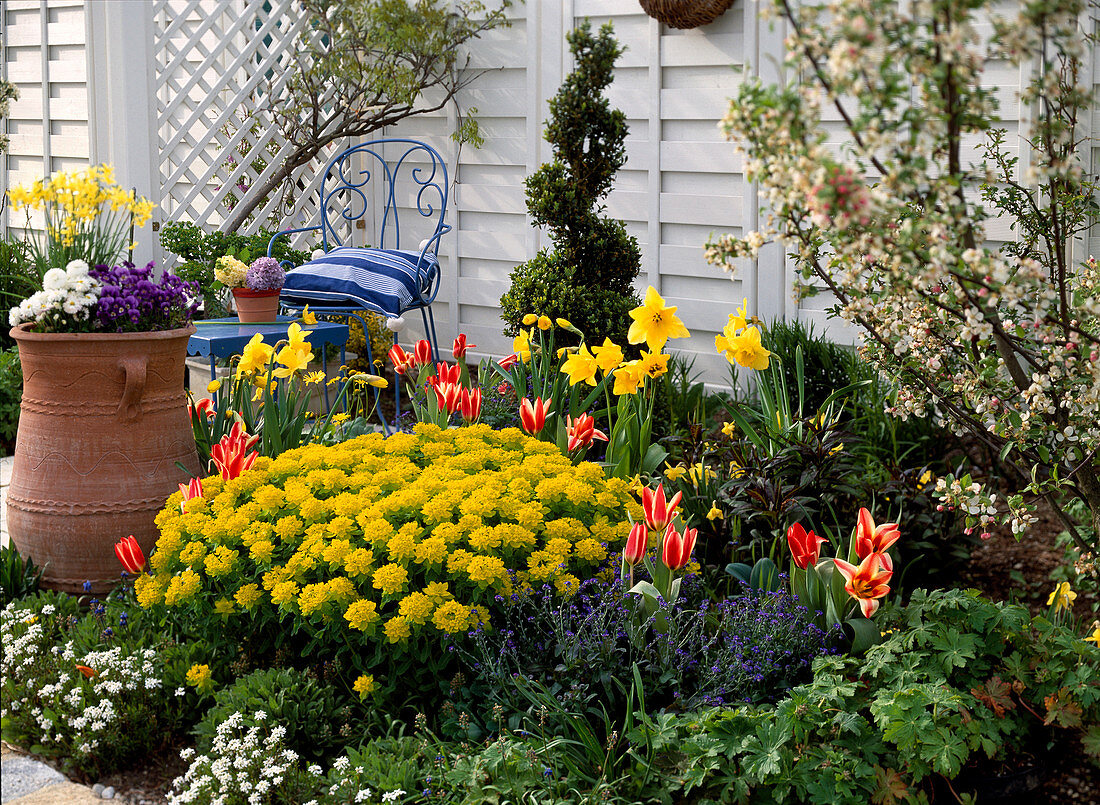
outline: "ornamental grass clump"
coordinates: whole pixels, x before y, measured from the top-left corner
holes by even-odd
[[[152,572],[137,579],[135,589],[142,607],[163,606],[207,623],[216,622],[243,640],[298,640],[301,652],[339,655],[352,671],[372,674],[379,687],[395,684],[393,663],[402,658],[415,669],[447,663],[439,649],[444,635],[459,635],[494,618],[495,599],[547,583],[566,596],[607,565],[626,537],[628,518],[642,514],[623,480],[607,480],[597,464],[573,464],[551,444],[528,438],[516,429],[493,431],[486,426],[446,429],[421,423],[413,431],[384,438],[375,433],[333,446],[309,445],[272,458],[259,457],[250,471],[227,481],[218,476],[202,479],[203,496],[186,500],[174,493],[157,519],[161,535],[150,561]]]

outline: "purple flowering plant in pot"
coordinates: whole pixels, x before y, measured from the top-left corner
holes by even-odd
[[[199,299],[198,286],[169,273],[154,279],[152,263],[140,268],[130,263],[91,266],[79,259],[43,274],[42,289],[10,310],[11,337],[18,343],[23,374],[23,391],[6,515],[9,533],[22,554],[45,566],[44,585],[77,593],[90,581],[94,593],[104,592],[119,580],[112,544],[132,533],[145,552],[151,549],[157,537],[154,518],[168,496],[200,469],[183,386],[187,341],[195,331],[191,321]]]
[[[265,256],[258,258],[248,265],[230,254],[218,259],[215,266],[215,280],[232,290],[239,320],[244,323],[274,322],[277,316],[280,292],[285,280],[285,272],[277,259]]]

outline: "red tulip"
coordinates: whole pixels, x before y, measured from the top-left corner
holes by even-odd
[[[218,443],[211,446],[211,459],[220,472],[224,480],[229,480],[237,477],[245,471],[251,468],[259,454],[255,451],[249,452],[250,448],[259,440],[259,436],[249,436],[240,422],[235,422],[229,433],[225,434]]]
[[[590,446],[594,440],[608,441],[607,435],[595,428],[595,419],[586,413],[581,415],[575,420],[571,417],[567,417],[567,427],[566,431],[568,436],[567,451],[571,452],[576,448]]]
[[[845,589],[851,597],[857,600],[865,617],[870,618],[880,606],[880,599],[890,592],[888,583],[892,575],[892,565],[888,568],[883,560],[884,554],[867,554],[858,567],[839,559],[833,560],[837,569],[846,579]]]
[[[544,429],[546,417],[553,413],[548,410],[546,401],[537,396],[533,404],[526,397],[521,401],[519,414],[520,413],[521,428],[527,433],[533,436],[537,435]]]
[[[629,533],[623,553],[623,560],[632,566],[637,564],[644,556],[646,552],[648,532],[646,526],[643,522],[635,522]]]
[[[663,489],[663,483],[658,485],[657,490],[652,490],[646,487],[642,488],[642,501],[645,520],[650,529],[660,532],[670,523],[683,496],[683,492],[677,492],[667,503]]]
[[[213,418],[216,414],[214,407],[213,400],[209,398],[203,398],[197,402],[193,407],[189,401],[187,405],[189,417],[193,418],[196,414],[205,415],[208,419]]]
[[[873,553],[883,554],[901,537],[897,523],[887,523],[876,525],[868,509],[860,508],[856,529],[855,542],[857,555],[861,560]]]
[[[461,370],[458,364],[451,365],[443,362],[437,364],[437,382],[442,383],[459,384],[461,377]]]
[[[389,351],[388,355],[393,365],[396,374],[405,374],[407,368],[414,364],[412,356],[405,352],[401,346],[394,344]]]
[[[662,561],[672,572],[688,565],[697,537],[697,529],[686,528],[682,538],[676,529],[674,524],[670,522],[667,526],[662,545]]]
[[[466,334],[459,334],[457,338],[454,341],[452,349],[452,353],[455,360],[459,361],[463,360],[468,349],[472,348],[476,348],[477,344],[466,344]]]
[[[430,343],[426,339],[421,339],[414,345],[414,362],[418,365],[429,365],[432,361],[432,352]]]
[[[461,411],[464,421],[468,423],[476,422],[480,415],[482,398],[481,389],[475,389],[472,393],[468,389],[462,388],[459,409]]]
[[[204,497],[200,478],[192,478],[188,484],[178,484],[183,498],[180,505],[181,513],[186,513],[186,502],[191,499]]]
[[[116,555],[125,570],[132,575],[138,575],[143,571],[145,564],[145,557],[134,536],[130,535],[117,542],[114,547]]]
[[[518,360],[518,356],[514,353],[502,359],[498,363],[502,369],[507,370],[511,368]]]
[[[461,402],[462,387],[453,383],[437,383],[434,388],[437,400],[439,410],[446,410],[449,416],[458,410]]]
[[[787,539],[795,565],[801,569],[805,569],[811,564],[816,565],[820,555],[820,546],[828,541],[815,535],[813,531],[808,532],[798,523],[794,523],[787,529]]]

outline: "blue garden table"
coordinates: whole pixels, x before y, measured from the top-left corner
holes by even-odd
[[[197,332],[189,338],[187,350],[188,354],[209,357],[211,381],[216,380],[216,359],[224,359],[241,352],[256,333],[260,334],[264,342],[272,346],[286,338],[288,325],[298,319],[287,316],[279,316],[274,323],[241,323],[234,317],[195,321]],[[346,344],[349,332],[348,324],[320,321],[313,325],[303,325],[303,330],[308,333],[308,340],[314,349],[321,347],[322,366],[327,376],[327,362],[323,347],[332,344],[341,348],[341,362],[344,362]]]
[[[258,332],[265,343],[274,346],[277,342],[286,338],[288,325],[299,319],[288,316],[278,316],[273,323],[242,323],[235,317],[195,321],[197,332],[189,338],[187,350],[189,355],[209,356],[211,381],[216,379],[216,359],[225,359],[242,352],[245,346]],[[345,363],[345,348],[349,332],[348,325],[334,322],[320,321],[315,324],[302,326],[312,347],[320,352],[323,371],[327,378],[327,357],[324,350],[327,345],[340,346],[341,366]],[[327,383],[324,387],[325,409],[329,408]]]

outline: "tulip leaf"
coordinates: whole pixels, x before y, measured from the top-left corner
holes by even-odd
[[[663,600],[659,590],[650,582],[642,580],[636,583],[628,592],[628,594],[634,594],[651,597],[657,600]]]
[[[667,450],[656,444],[651,444],[642,459],[641,466],[641,473],[653,475],[657,468],[664,462],[668,455]]]
[[[765,557],[758,560],[752,568],[749,580],[750,586],[754,589],[764,590],[775,593],[779,588],[779,570],[776,564],[769,558]]]
[[[752,570],[750,566],[744,563],[729,563],[725,568],[726,573],[747,584],[749,583]]]
[[[852,618],[844,621],[843,626],[846,635],[851,642],[850,655],[855,656],[861,656],[872,646],[880,641],[881,635],[877,626],[872,620],[865,618]]]

